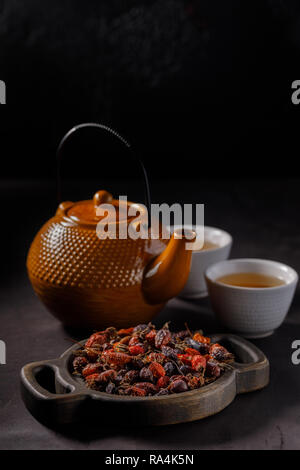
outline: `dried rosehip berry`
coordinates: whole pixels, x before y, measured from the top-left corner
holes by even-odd
[[[113,348],[115,352],[122,352],[127,353],[128,351],[128,347],[127,345],[120,342],[120,341],[118,342],[117,342],[113,344]]]
[[[135,356],[141,354],[142,354],[146,351],[145,350],[142,344],[135,344],[137,345],[129,346],[129,350],[130,354]]]
[[[129,342],[131,338],[131,336],[124,336],[119,342],[120,344],[124,344],[128,345]]]
[[[147,391],[145,389],[139,388],[135,386],[130,386],[132,387],[128,387],[125,391],[125,394],[135,396],[145,396],[147,395]]]
[[[169,391],[172,393],[180,393],[184,392],[188,390],[188,386],[184,380],[183,380],[178,379],[172,382],[169,387]]]
[[[209,353],[213,358],[221,362],[230,362],[233,360],[233,356],[232,354],[228,352],[226,348],[217,343],[210,345]]]
[[[102,364],[98,363],[89,363],[83,368],[82,373],[83,376],[86,377],[93,374],[101,372],[103,369],[103,368]]]
[[[101,383],[106,383],[115,379],[117,375],[117,373],[115,370],[111,369],[103,372],[99,374],[97,381]]]
[[[109,338],[113,338],[113,337],[117,336],[117,331],[115,327],[108,327],[107,329],[106,327],[105,333]]]
[[[133,331],[136,332],[140,332],[148,328],[148,325],[144,324],[140,324],[136,326]]]
[[[105,351],[103,354],[104,358],[111,364],[119,365],[121,366],[125,364],[126,364],[132,360],[131,356],[125,353],[113,352],[109,351]]]
[[[153,394],[157,392],[157,386],[149,382],[139,382],[141,383],[136,383],[134,386],[141,389],[145,390],[147,393],[148,394]]]
[[[75,372],[79,372],[79,374],[88,363],[88,361],[86,357],[80,356],[78,356],[74,359],[73,364],[73,368]]]
[[[167,357],[174,360],[177,360],[177,355],[175,351],[171,347],[167,346],[162,346],[162,353]]]
[[[186,337],[188,338],[185,338],[184,342],[189,346],[199,351],[200,347],[200,343],[199,343],[191,338],[190,337]]]
[[[106,335],[101,332],[91,335],[90,337],[85,344],[85,347],[95,347],[95,345],[103,345],[107,340],[107,339]]]
[[[129,327],[131,328],[123,329],[118,330],[117,334],[120,336],[126,336],[131,335],[134,329],[133,327]]]
[[[163,388],[167,387],[167,386],[169,383],[170,379],[169,377],[165,375],[165,376],[160,377],[157,382],[157,384],[156,384],[158,388]]]
[[[167,373],[166,372],[163,366],[160,364],[156,362],[154,362],[149,365],[149,369],[150,369],[153,375],[153,376],[158,378],[163,376]]]
[[[204,356],[207,362],[210,360],[214,361],[214,359],[211,355],[207,354]]]
[[[185,364],[189,366],[191,365],[192,357],[194,357],[188,354],[178,354],[178,356],[177,356],[179,360],[183,362]]]
[[[100,374],[95,373],[86,377],[86,384],[89,388],[96,389],[98,388],[99,384],[98,379]]]
[[[174,347],[174,352],[177,354],[183,354],[185,350],[185,347],[177,344],[175,348]]]
[[[171,362],[167,362],[166,364],[165,362],[164,368],[166,372],[166,375],[170,376],[174,375],[174,374],[176,371],[176,366]]]
[[[111,344],[108,344],[109,347],[103,351],[102,357],[104,357],[102,358],[106,357],[107,353],[113,353],[114,351],[114,350]]]
[[[203,383],[203,379],[200,378],[195,376],[192,376],[188,378],[188,382],[187,383],[189,388],[193,390],[194,389],[199,388]]]
[[[192,372],[192,368],[186,365],[181,365],[179,368],[180,372],[184,375],[185,375]]]
[[[209,353],[209,345],[207,344],[199,343],[200,346],[199,349],[200,354],[205,355]]]
[[[111,394],[115,393],[116,389],[116,385],[114,383],[110,382],[106,387],[105,391],[107,391],[105,392]]]
[[[154,362],[163,363],[166,358],[164,354],[160,353],[152,352],[146,357],[147,362]]]
[[[195,333],[193,337],[194,340],[200,343],[206,344],[210,344],[211,340],[209,337],[206,337],[202,335],[199,333]]]
[[[200,343],[196,341],[191,338],[186,338],[185,341],[188,345],[197,350],[203,355],[207,354],[209,351],[209,344],[204,343]]]
[[[118,371],[118,375],[116,377],[114,381],[117,385],[121,383],[124,380],[125,374],[128,372],[124,369],[122,369]]]
[[[153,382],[153,374],[149,368],[147,367],[143,367],[140,371],[139,375],[141,380],[143,380],[145,382]]]
[[[150,344],[154,344],[155,342],[156,332],[155,330],[151,330],[145,337],[145,338]]]
[[[186,348],[185,353],[193,356],[195,355],[199,355],[199,351],[195,350],[197,349],[191,348]]]
[[[159,349],[160,348],[163,346],[167,345],[171,339],[171,334],[169,330],[165,328],[161,328],[156,334],[155,341],[155,347]]]
[[[188,330],[182,330],[180,331],[175,333],[175,334],[179,339],[183,339],[187,337],[188,335],[189,337],[189,333]]]
[[[193,356],[191,363],[191,367],[195,370],[198,371],[202,369],[205,369],[206,365],[206,360],[204,356],[198,355],[197,356]]]
[[[144,368],[144,364],[143,360],[136,357],[133,357],[131,362],[130,364],[133,369],[140,370],[143,366]]]
[[[131,370],[125,373],[124,380],[129,383],[132,383],[139,379],[139,372],[136,370]]]
[[[85,356],[88,358],[89,362],[95,362],[98,358],[101,353],[98,348],[96,349],[91,348],[87,348],[83,351],[85,351]]]
[[[209,360],[206,364],[206,372],[205,372],[208,377],[219,377],[221,373],[221,370],[216,361],[212,360]]]
[[[175,375],[171,376],[170,381],[172,382],[176,380],[183,380],[187,382],[188,378],[186,376],[177,374],[178,375]]]
[[[129,341],[128,345],[131,346],[132,346],[139,343],[140,341],[140,339],[136,336],[132,336],[130,340]]]

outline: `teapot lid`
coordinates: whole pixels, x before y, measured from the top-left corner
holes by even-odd
[[[128,223],[136,217],[136,215],[128,216],[128,208],[134,204],[140,212],[144,212],[144,209],[142,205],[137,204],[124,200],[113,199],[113,195],[104,190],[96,192],[92,200],[86,200],[73,203],[61,203],[60,208],[67,218],[78,224],[89,225],[95,225],[102,221],[105,223],[117,223],[124,222]],[[99,215],[98,207],[103,204],[107,205],[103,209]]]

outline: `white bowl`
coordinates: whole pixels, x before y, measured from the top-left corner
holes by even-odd
[[[277,327],[281,325],[290,307],[298,280],[298,276],[295,270],[288,266],[278,262],[259,259],[234,259],[217,263],[209,267],[205,273],[205,277],[209,293],[212,306],[217,318],[223,325],[247,338],[256,338],[265,337],[271,335]],[[277,277],[282,279],[286,283],[279,286],[263,288],[251,288],[228,285],[216,281],[222,276],[240,272],[253,272]]]
[[[189,276],[184,288],[179,295],[179,297],[187,299],[195,299],[205,297],[208,295],[204,274],[207,268],[218,261],[226,260],[229,256],[232,244],[232,238],[230,234],[220,229],[212,227],[195,225],[185,225],[183,226],[176,225],[167,228],[171,231],[184,228],[194,230],[201,241],[203,237],[203,227],[204,229],[204,240],[219,245],[215,248],[202,251],[193,251],[191,267]]]

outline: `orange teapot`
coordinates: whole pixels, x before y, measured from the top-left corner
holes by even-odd
[[[55,216],[45,223],[34,238],[28,253],[27,262],[28,275],[35,292],[51,313],[66,325],[80,327],[103,328],[108,326],[125,327],[136,324],[149,322],[169,299],[179,294],[186,282],[190,268],[192,250],[186,250],[186,240],[184,236],[177,238],[174,233],[170,239],[120,238],[120,227],[127,228],[132,220],[127,211],[120,208],[120,201],[113,198],[111,194],[103,190],[97,192],[92,199],[76,202],[62,202],[58,207]],[[97,230],[104,221],[103,216],[97,215],[99,205],[108,203],[106,216],[117,215],[116,220],[109,223],[109,230],[113,230],[116,237],[111,239],[109,235],[101,238]],[[71,134],[83,127],[93,127],[110,132],[129,147],[128,143],[114,131],[99,124],[83,124],[71,129],[61,142],[58,152],[59,159],[63,144]],[[148,180],[144,167],[142,166],[146,187],[148,209],[150,209],[150,200]],[[135,208],[141,214],[146,211],[145,205],[134,203]],[[128,209],[134,204],[122,201]]]

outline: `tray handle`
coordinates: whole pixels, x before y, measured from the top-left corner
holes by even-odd
[[[236,375],[236,388],[237,394],[250,392],[264,388],[269,383],[270,369],[269,361],[263,352],[250,342],[243,338],[232,334],[218,334],[216,335],[212,335],[212,340],[215,342],[228,342],[230,345],[230,350],[239,358],[241,362],[234,362],[232,365]]]
[[[84,414],[85,402],[90,396],[81,392],[76,386],[65,383],[59,373],[59,369],[60,359],[56,359],[30,363],[24,366],[21,371],[21,389],[22,397],[29,411],[38,419],[49,423],[53,422],[61,424],[67,424],[72,422],[80,416]],[[37,374],[46,368],[50,368],[54,373],[55,377],[66,390],[66,393],[52,393],[40,385],[37,379]]]
[[[244,362],[235,362],[234,366],[236,370],[236,385],[238,394],[250,392],[264,388],[269,382],[270,369],[269,362],[264,353],[253,344],[243,338],[230,335],[229,339],[233,346],[234,346],[238,349],[239,355]]]
[[[269,381],[269,362],[266,357],[264,360],[255,362],[251,364],[241,364],[235,363],[236,373],[237,373],[236,380],[237,394],[245,393],[261,389],[268,385]]]

